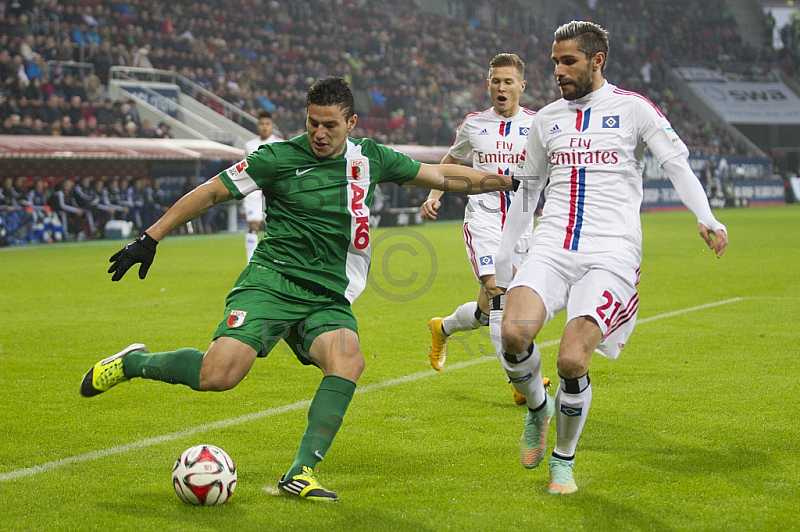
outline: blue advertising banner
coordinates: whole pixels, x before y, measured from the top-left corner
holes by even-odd
[[[714,157],[690,155],[688,159],[690,166],[697,176],[701,176],[707,161],[711,161],[722,180],[733,179],[764,180],[770,179],[772,175],[772,164],[770,158],[762,157],[722,156]],[[645,181],[668,181],[668,177],[652,154],[648,153],[643,156],[644,174]]]
[[[780,180],[737,180],[729,183],[728,189],[724,197],[716,197],[709,200],[713,208],[734,207],[753,205],[760,205],[783,204],[786,200],[784,186]],[[685,208],[676,191],[669,181],[652,181],[644,183],[643,192],[642,211],[655,210],[663,210]]]
[[[162,84],[145,84],[146,89],[141,82],[134,84],[130,84],[120,83],[120,87],[140,98],[161,111],[168,114],[173,117],[177,117],[179,99],[179,89],[173,85],[165,86]]]

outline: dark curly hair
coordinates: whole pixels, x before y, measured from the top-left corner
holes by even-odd
[[[307,93],[306,103],[307,107],[312,104],[322,106],[338,105],[344,111],[345,117],[348,121],[355,114],[353,93],[348,83],[342,77],[336,77],[330,76],[326,78],[317,80],[309,89]]]

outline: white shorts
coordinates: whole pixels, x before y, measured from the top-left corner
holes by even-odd
[[[246,220],[248,223],[261,222],[265,221],[265,206],[263,196],[261,190],[257,190],[247,195],[243,200],[243,203],[245,211]]]
[[[467,254],[477,280],[486,275],[495,275],[495,257],[500,245],[504,216],[499,213],[478,210],[466,213],[462,231]],[[514,267],[518,267],[525,257],[532,228],[528,228],[520,238],[515,247],[515,251],[512,261]]]
[[[595,351],[612,360],[617,358],[633,330],[637,316],[639,299],[636,287],[639,282],[640,270],[619,254],[610,252],[586,254],[551,247],[533,246],[509,286],[508,291],[520,286],[530,287],[542,298],[546,311],[546,323],[561,311],[567,309],[567,322],[577,317],[590,316],[601,328],[603,337]]]

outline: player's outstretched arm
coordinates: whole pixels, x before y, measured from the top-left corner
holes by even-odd
[[[427,198],[420,207],[420,214],[423,219],[432,221],[437,219],[438,210],[441,206],[441,198],[444,193],[444,191],[432,189]],[[441,164],[453,164],[460,165],[463,161],[455,158],[448,153],[441,159]]]
[[[144,279],[154,259],[158,242],[165,236],[178,227],[194,219],[214,205],[230,200],[233,196],[221,180],[217,176],[200,185],[182,197],[156,222],[139,237],[114,254],[109,260],[112,264],[107,273],[113,273],[112,281],[119,281],[133,264],[140,264],[139,273],[139,278]]]
[[[512,178],[508,175],[487,173],[463,166],[451,164],[423,164],[420,168],[416,177],[406,184],[448,192],[460,194],[476,194],[495,191],[513,189]]]

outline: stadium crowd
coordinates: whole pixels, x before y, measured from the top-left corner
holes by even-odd
[[[525,59],[527,86],[520,104],[534,110],[558,98],[550,58],[550,29],[538,17],[546,0],[452,4],[458,13],[449,18],[424,11],[415,0],[386,3],[372,0],[289,2],[245,0],[208,0],[186,3],[156,3],[144,0],[127,0],[116,3],[93,0],[21,0],[0,11],[0,134],[142,137],[170,138],[169,126],[141,120],[133,101],[111,101],[106,94],[110,66],[151,67],[176,72],[254,116],[263,109],[275,112],[277,128],[288,138],[304,130],[304,93],[314,80],[329,75],[343,75],[353,86],[360,121],[353,135],[396,144],[450,145],[458,122],[470,111],[490,106],[482,64],[499,51],[513,51]],[[599,22],[616,37],[606,77],[626,88],[644,94],[663,110],[696,156],[752,155],[750,148],[721,127],[702,120],[688,110],[667,80],[668,67],[676,62],[708,62],[719,64],[767,59],[798,78],[800,21],[783,33],[789,45],[779,54],[766,45],[761,51],[746,45],[723,0],[692,0],[678,4],[662,0],[633,0],[626,2],[589,0],[580,9],[559,12],[559,24],[574,18]],[[93,65],[94,75],[73,67],[74,62]]]
[[[130,232],[143,231],[157,219],[182,195],[195,187],[195,177],[187,176],[149,179],[141,177],[108,178],[84,176],[73,179],[38,179],[19,176],[15,178],[5,177],[0,190],[0,245],[30,242],[46,242],[80,240],[104,237],[107,221],[114,220],[130,223]],[[218,227],[224,227],[224,209],[211,209],[186,231],[216,232]],[[162,181],[168,181],[170,186],[162,186]]]
[[[142,123],[126,109],[131,102],[113,102],[115,117],[98,116],[105,105],[104,87],[110,66],[141,66],[176,71],[253,115],[262,109],[277,111],[277,127],[289,136],[304,129],[304,93],[313,80],[330,74],[343,75],[354,86],[361,123],[355,136],[373,136],[384,142],[449,145],[456,126],[467,112],[488,104],[481,64],[500,50],[514,51],[526,60],[528,85],[521,104],[535,110],[557,98],[549,57],[549,32],[536,17],[542,2],[491,2],[481,6],[465,3],[460,18],[449,18],[423,12],[413,0],[385,3],[369,0],[344,0],[340,2],[255,2],[248,0],[155,4],[141,0],[113,4],[106,2],[49,2],[30,0],[17,10],[8,10],[0,15],[0,75],[3,97],[0,108],[4,133],[96,134],[114,136],[166,136],[162,128]],[[748,151],[720,128],[710,127],[684,108],[665,82],[667,60],[705,60],[710,42],[717,60],[755,60],[759,54],[745,47],[722,0],[681,2],[680,7],[671,2],[638,0],[630,2],[589,2],[585,12],[563,12],[561,19],[584,18],[604,25],[625,44],[612,51],[616,59],[609,64],[609,76],[661,104],[696,152],[711,155]],[[62,65],[69,60],[93,64],[96,75],[83,80]],[[53,125],[60,113],[61,125]]]

